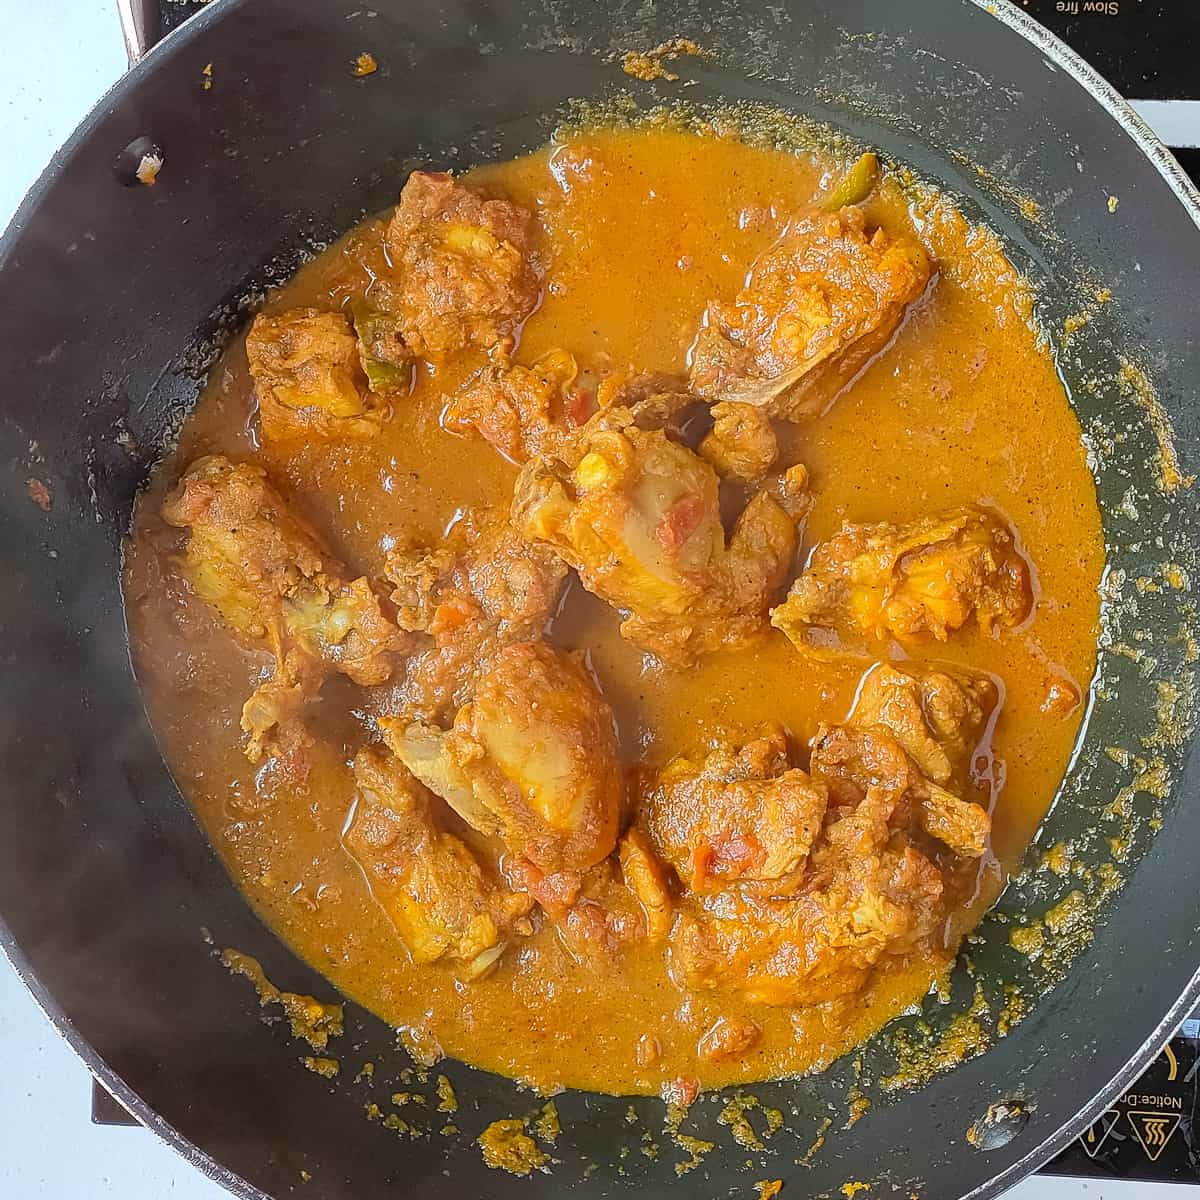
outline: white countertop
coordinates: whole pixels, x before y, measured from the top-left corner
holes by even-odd
[[[229,1194],[190,1167],[144,1128],[96,1126],[91,1123],[91,1087],[88,1072],[47,1021],[6,961],[0,956],[0,1041],[5,1066],[0,1075],[0,1197],[23,1200],[39,1197],[80,1200],[111,1196],[127,1200],[219,1200]],[[6,221],[53,152],[80,119],[125,68],[124,52],[112,0],[0,0],[0,19],[8,47],[0,74],[0,223]],[[1200,1200],[1200,1187],[1034,1176],[1007,1194],[1012,1200]]]

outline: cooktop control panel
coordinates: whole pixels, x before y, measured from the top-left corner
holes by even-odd
[[[1200,1149],[1195,1142],[1200,1126],[1193,1126],[1197,1118],[1198,1075],[1200,1071],[1200,1020],[1193,1018],[1185,1021],[1180,1031],[1143,1075],[1110,1105],[1083,1134],[1042,1170],[1049,1174],[1184,1183],[1200,1182]]]
[[[1131,100],[1167,100],[1200,99],[1200,70],[1194,50],[1200,45],[1200,5],[1193,0],[1013,0],[1058,35]]]

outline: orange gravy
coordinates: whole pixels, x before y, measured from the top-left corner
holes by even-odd
[[[272,449],[256,445],[251,385],[241,340],[229,348],[140,508],[129,552],[126,586],[131,642],[150,713],[176,778],[237,884],[273,929],[338,987],[424,1044],[547,1090],[562,1085],[620,1093],[657,1092],[672,1079],[695,1076],[706,1086],[789,1075],[827,1063],[920,999],[950,960],[898,962],[849,1003],[792,1011],[681,990],[668,975],[661,946],[627,950],[603,973],[571,961],[548,926],[505,958],[494,975],[464,986],[442,965],[415,966],[339,840],[354,796],[348,760],[371,737],[368,713],[386,701],[331,679],[309,723],[320,743],[308,785],[296,789],[243,758],[239,711],[270,659],[245,650],[173,572],[179,537],[156,516],[163,492],[192,458],[212,451],[259,462],[354,571],[377,577],[391,539],[414,533],[435,539],[462,507],[508,506],[515,470],[481,440],[453,436],[438,425],[446,397],[479,360],[419,369],[416,388],[376,439]],[[1028,844],[1063,777],[1084,709],[1063,716],[1041,710],[1051,679],[1066,676],[1085,696],[1095,665],[1103,548],[1096,496],[1076,419],[1052,361],[1030,324],[1028,293],[991,234],[969,226],[949,201],[885,181],[866,206],[869,221],[918,235],[940,267],[938,281],[889,348],[823,417],[788,432],[784,459],[808,465],[816,496],[801,554],[845,521],[906,520],[963,502],[984,503],[1009,517],[1037,574],[1037,610],[1025,625],[984,637],[973,626],[913,655],[956,662],[1001,678],[1006,699],[992,740],[1003,783],[995,802],[992,851],[980,865],[975,897],[954,918],[957,931],[974,924]],[[530,208],[541,225],[547,272],[543,300],[522,331],[521,361],[563,345],[582,360],[680,373],[706,300],[736,292],[750,263],[817,192],[837,164],[682,131],[635,129],[584,132],[526,158],[473,171],[470,183]],[[774,631],[751,650],[716,654],[686,672],[662,667],[617,636],[617,614],[573,584],[551,636],[564,645],[584,649],[618,718],[626,757],[657,763],[703,744],[719,728],[736,736],[778,719],[803,747],[822,721],[847,715],[864,663],[813,664]],[[267,309],[342,305],[361,295],[382,265],[382,221],[370,220],[347,235],[271,296]],[[696,1060],[697,1039],[721,1016],[753,1015],[763,1039],[741,1059],[706,1065]],[[647,1032],[663,1047],[659,1061],[639,1067],[633,1050]]]

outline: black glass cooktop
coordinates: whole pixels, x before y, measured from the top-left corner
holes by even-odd
[[[1195,52],[1200,43],[1200,5],[1194,0],[1012,0],[1072,46],[1128,98],[1142,100],[1200,99],[1200,73]]]
[[[1200,0],[1012,0],[1062,38],[1131,101],[1169,102],[1176,113],[1169,130],[1159,129],[1192,179],[1200,183],[1200,78]]]
[[[1115,1179],[1122,1178],[1165,1182],[1194,1183],[1200,1181],[1200,1147],[1195,1143],[1200,1127],[1197,1117],[1197,1076],[1200,1071],[1200,1019],[1187,1020],[1180,1031],[1146,1072],[1119,1097],[1071,1146],[1044,1168],[1042,1173]]]

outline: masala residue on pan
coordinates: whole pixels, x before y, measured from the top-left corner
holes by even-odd
[[[1195,475],[1184,475],[1180,467],[1174,433],[1169,416],[1145,373],[1129,359],[1121,361],[1117,382],[1121,392],[1134,400],[1146,415],[1158,443],[1158,478],[1163,491],[1169,494],[1180,488],[1191,488],[1195,482]]]
[[[527,1176],[533,1171],[543,1168],[549,1160],[549,1156],[539,1148],[534,1140],[526,1131],[525,1123],[519,1119],[511,1118],[494,1121],[486,1127],[477,1140],[486,1165],[519,1176]]]
[[[691,39],[676,37],[667,40],[647,51],[627,51],[622,58],[622,70],[628,75],[646,81],[661,79],[671,82],[677,81],[679,76],[665,67],[666,62],[684,55],[704,57],[712,56]]]
[[[261,1008],[279,1005],[288,1020],[293,1036],[304,1039],[317,1051],[325,1050],[331,1038],[342,1035],[344,1006],[339,1003],[324,1003],[311,996],[280,990],[266,976],[258,960],[237,950],[227,949],[220,954],[222,964],[233,973],[249,979],[257,992]]]

